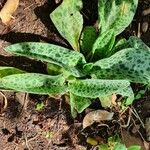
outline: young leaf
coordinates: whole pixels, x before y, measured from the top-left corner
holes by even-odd
[[[57,75],[62,74],[63,70],[63,68],[55,64],[49,63],[47,65],[47,71],[49,75]]]
[[[82,65],[82,64],[86,63],[84,56],[80,53],[75,51],[72,51],[66,48],[64,48],[60,46],[55,45],[46,43],[30,42],[25,42],[21,43],[15,44],[9,46],[4,49],[7,51],[12,52],[19,55],[33,58],[55,64],[60,66],[63,67],[70,72],[75,76],[82,76],[83,74],[80,70],[80,68],[78,71],[78,66]]]
[[[78,52],[80,48],[79,45],[79,38],[82,30],[83,24],[83,18],[81,14],[80,15],[80,11],[82,8],[82,1],[80,0],[63,0],[63,1],[60,6],[57,7],[50,15],[51,18],[55,26],[59,32],[70,44],[73,48],[74,50],[78,50]]]
[[[116,143],[114,146],[114,150],[127,150],[126,146],[124,144],[120,143]]]
[[[123,38],[121,39],[115,43],[115,44],[112,51],[113,53],[114,55],[114,53],[126,48],[129,48],[131,46],[127,45],[127,40],[124,38]]]
[[[129,147],[128,146],[127,150],[141,150],[141,146],[137,145],[133,145]]]
[[[12,90],[25,92],[37,94],[61,94],[65,93],[67,89],[66,88],[65,83],[64,85],[65,80],[61,75],[57,76],[52,76],[40,74],[32,73],[27,73],[23,74],[19,74],[11,75],[4,77],[1,80],[0,78],[1,87],[7,89],[12,89]]]
[[[98,36],[94,27],[92,26],[86,26],[83,31],[81,37],[80,41],[81,45],[81,49],[84,54],[87,55],[90,53],[91,53],[92,48],[95,41],[97,37]]]
[[[97,150],[109,150],[108,144],[100,144],[99,149]]]
[[[116,53],[110,57],[105,59],[100,60],[96,62],[91,66],[91,71],[88,70],[90,74],[94,77],[101,79],[126,79],[131,81],[132,82],[138,83],[149,84],[150,82],[150,51],[144,49],[140,49],[128,48],[129,49],[124,49]],[[86,68],[90,68],[87,64],[85,67]]]
[[[131,22],[133,19],[138,4],[138,0],[98,0],[98,4],[99,18],[99,28],[101,29],[101,33],[102,33],[111,29],[115,30],[114,31],[114,34],[117,35],[121,33]]]
[[[123,49],[130,48],[141,49],[150,50],[150,48],[139,38],[135,36],[131,36],[128,41],[126,39],[122,39],[119,41],[118,42],[115,46],[113,50],[113,54],[114,53],[118,51]]]
[[[87,79],[85,80],[77,80],[69,82],[69,91],[74,94],[78,96],[89,98],[94,98],[108,96],[114,94],[119,94],[128,97],[128,101],[127,99],[128,104],[125,105],[131,104],[134,99],[134,95],[132,89],[131,89],[129,81],[125,80],[109,80],[91,79]]]
[[[139,38],[135,36],[131,36],[127,42],[129,46],[130,45],[132,48],[140,49],[144,49],[150,51],[150,48]]]
[[[91,103],[91,99],[89,98],[82,97],[74,95],[75,94],[70,93],[70,101],[72,116],[76,117],[75,116],[74,113],[75,115],[74,111],[77,111],[79,113],[83,112],[85,108],[86,109]]]
[[[100,35],[96,40],[93,46],[92,51],[93,56],[93,60],[98,60],[100,59],[108,56],[111,55],[111,50],[114,44],[115,40],[114,31],[112,30],[108,30],[110,31],[107,31],[101,34]]]
[[[0,66],[0,78],[10,75],[14,74],[18,74],[25,73],[25,71],[20,70],[16,68],[12,67]]]

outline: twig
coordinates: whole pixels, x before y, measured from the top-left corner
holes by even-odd
[[[26,134],[27,133],[24,133],[25,145],[28,150],[30,150],[30,148],[28,144],[28,140]]]
[[[138,28],[137,37],[140,38],[141,36],[141,30],[140,32],[141,27],[141,23],[138,23]]]
[[[129,109],[129,114],[127,123],[123,125],[120,123],[120,126],[124,128],[128,127],[130,123],[131,117],[131,111]],[[121,118],[122,118],[122,117],[121,116]]]
[[[5,95],[1,90],[0,93],[3,97],[4,99],[4,104],[3,111],[7,108],[8,102],[8,101]]]
[[[138,118],[139,121],[139,120],[143,128],[145,128],[145,126],[141,119],[139,116],[136,110],[135,110],[135,108],[132,106],[132,109],[131,108],[130,109],[133,114],[136,118]],[[133,110],[132,110],[133,109]]]
[[[141,133],[137,127],[135,122],[133,118],[132,119],[133,123],[136,129],[143,141],[145,141],[145,140]]]
[[[28,99],[28,95],[30,94],[26,93],[25,92],[24,101],[20,115],[23,113],[23,109],[24,111],[26,107],[27,109]]]

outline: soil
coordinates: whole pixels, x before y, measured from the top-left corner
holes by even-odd
[[[91,145],[86,142],[88,136],[95,139],[100,143],[105,143],[108,137],[117,133],[121,135],[124,143],[128,146],[132,144],[136,144],[141,145],[143,150],[148,150],[150,144],[147,140],[145,128],[143,126],[147,117],[150,117],[150,91],[146,91],[145,95],[134,103],[123,115],[123,120],[127,121],[130,116],[131,121],[127,127],[121,126],[117,112],[114,121],[103,122],[104,126],[96,123],[84,130],[82,128],[82,121],[86,113],[92,110],[101,108],[100,102],[96,102],[74,119],[71,116],[69,104],[65,100],[65,96],[54,98],[47,96],[34,95],[17,92],[11,92],[5,91],[0,93],[0,112],[1,110],[0,119],[0,150],[98,150],[98,146]],[[22,57],[13,56],[4,51],[4,47],[13,43],[28,41],[40,41],[62,45],[65,47],[70,47],[66,40],[65,40],[60,36],[49,17],[49,14],[60,4],[56,4],[55,0],[20,0],[19,7],[15,13],[10,26],[6,26],[0,23],[0,66],[13,66],[32,72],[46,73],[46,68],[45,64],[39,61],[32,60]],[[141,38],[146,44],[150,46],[150,14],[144,16],[143,11],[149,8],[150,10],[150,0],[140,0],[137,12],[132,23],[120,36],[127,38],[132,35],[135,35]],[[97,0],[93,0],[90,2],[83,0],[84,4],[84,8],[81,12],[84,17],[85,25],[95,25],[97,17],[97,14],[93,13]],[[36,109],[36,104],[42,102],[44,103],[44,107],[41,111]],[[145,88],[144,86],[134,85],[135,92]],[[145,26],[142,24],[148,24],[149,28],[145,31]],[[5,0],[1,0],[0,4],[3,6]],[[6,103],[7,100],[7,106],[4,110],[3,107]],[[134,111],[134,113],[129,114],[130,110]],[[138,117],[133,114],[137,113]]]

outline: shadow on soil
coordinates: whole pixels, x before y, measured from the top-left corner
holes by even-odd
[[[23,57],[15,56],[10,56],[8,57],[0,55],[0,66],[9,66],[18,68],[22,70],[24,70],[28,72],[41,73],[46,73],[46,64],[43,64],[42,62],[29,59]]]

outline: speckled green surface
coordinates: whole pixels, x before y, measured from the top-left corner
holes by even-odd
[[[82,8],[82,0],[63,0],[63,1],[60,5],[60,6],[55,9],[50,15],[51,18],[55,26],[59,32],[70,44],[73,48],[75,50],[80,50],[79,43],[79,39],[83,26],[83,18],[80,12]]]
[[[116,53],[110,57],[105,59],[100,60],[94,63],[90,71],[92,76],[96,78],[103,79],[126,79],[132,82],[138,83],[149,84],[150,82],[150,51],[143,49],[128,48],[120,51]]]
[[[98,0],[99,4],[98,13],[99,11],[99,27],[101,30],[101,32],[104,32],[110,29],[113,29],[115,34],[116,35],[120,34],[131,22],[133,19],[138,4],[138,0]]]
[[[11,75],[4,77],[0,80],[1,86],[2,88],[25,92],[37,94],[61,94],[65,93],[67,89],[65,85],[64,86],[65,79],[61,76],[52,76],[40,74],[32,73],[26,73],[24,74],[17,74]]]
[[[84,80],[76,80],[70,83],[69,86],[69,91],[76,95],[83,97],[92,98],[94,98],[106,96],[110,96],[112,94],[118,94],[129,97],[129,103],[131,103],[134,99],[134,95],[132,90],[130,86],[130,82],[126,80],[109,80],[91,79],[88,79]]]

